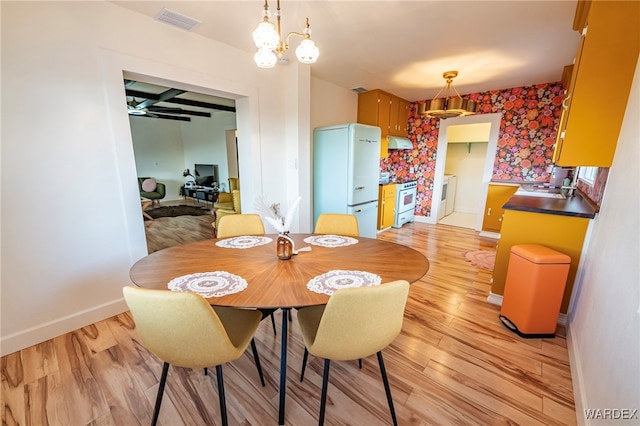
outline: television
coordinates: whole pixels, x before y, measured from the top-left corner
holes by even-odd
[[[212,187],[219,182],[218,169],[218,165],[208,164],[195,164],[194,168],[195,180],[197,185],[207,187]]]

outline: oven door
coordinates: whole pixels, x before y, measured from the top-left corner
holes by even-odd
[[[398,205],[398,211],[403,212],[414,209],[416,201],[416,188],[411,188],[409,189],[405,189],[400,191],[398,197],[399,202]]]

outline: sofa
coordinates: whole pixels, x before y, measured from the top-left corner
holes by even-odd
[[[153,204],[159,203],[161,199],[165,198],[166,194],[166,188],[165,184],[155,181],[155,179],[150,177],[138,177],[138,184],[140,193],[140,197],[152,200]]]

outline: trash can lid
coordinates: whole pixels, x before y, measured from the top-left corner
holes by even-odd
[[[535,244],[512,245],[511,252],[532,262],[538,264],[563,264],[571,262],[571,258],[565,254],[544,246]]]

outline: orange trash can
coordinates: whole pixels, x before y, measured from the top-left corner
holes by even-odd
[[[548,338],[555,337],[555,332],[571,261],[569,256],[541,245],[531,244],[513,245],[510,253],[502,305],[499,319],[510,330],[525,338]]]

